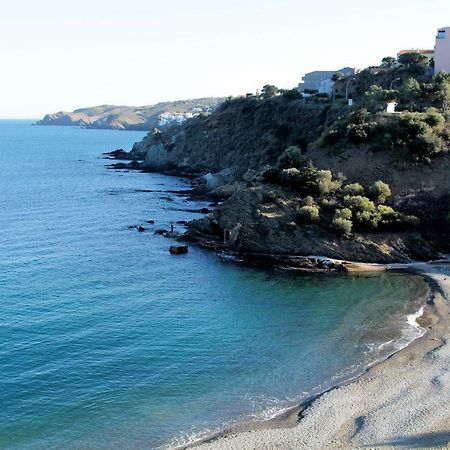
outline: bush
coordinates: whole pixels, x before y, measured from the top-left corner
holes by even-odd
[[[310,162],[306,167],[299,169],[293,167],[281,170],[279,174],[279,181],[281,184],[290,186],[297,190],[297,191],[306,195],[324,195],[339,190],[342,184],[341,179],[334,179],[330,170],[319,170]]]
[[[335,212],[335,218],[340,218],[349,220],[352,219],[353,215],[352,211],[348,208],[344,208],[340,209],[337,209]]]
[[[337,205],[337,200],[334,198],[322,198],[319,200],[319,204],[324,208],[331,209],[335,209]]]
[[[288,90],[284,92],[283,93],[283,97],[289,100],[295,100],[302,99],[303,97],[303,95],[297,90],[299,89],[293,88],[295,89]]]
[[[333,179],[332,172],[329,170],[319,170],[317,172],[316,179],[317,189],[320,194],[328,194],[337,190],[341,188],[342,182],[339,180]]]
[[[355,144],[363,142],[375,135],[378,126],[377,122],[370,120],[370,115],[367,109],[361,108],[352,113],[346,125],[346,136],[349,141],[350,142]]]
[[[381,216],[375,211],[376,212],[368,211],[359,211],[355,213],[355,218],[358,224],[364,229],[374,230],[378,228],[378,225],[381,219]]]
[[[277,167],[280,169],[296,168],[301,167],[302,163],[304,162],[302,156],[301,151],[298,147],[294,146],[289,146],[291,147],[286,148],[283,152],[279,157],[277,163]]]
[[[291,167],[292,168],[284,169],[280,172],[280,180],[282,184],[295,186],[300,183],[301,183],[302,179],[302,175],[299,169]]]
[[[346,236],[350,236],[352,232],[353,224],[351,220],[339,217],[335,217],[332,222],[332,224],[336,231],[341,234]]]
[[[409,226],[416,227],[416,228],[420,226],[420,219],[417,217],[413,215],[403,215],[402,217],[402,221],[405,225]]]
[[[272,191],[267,191],[263,193],[263,202],[269,203],[270,202],[274,202],[276,201],[278,197],[276,192]]]
[[[310,206],[304,206],[300,208],[299,209],[298,214],[298,218],[300,222],[305,223],[309,223],[318,222],[320,219],[320,211],[318,206],[312,205]]]
[[[380,203],[383,203],[392,195],[391,192],[389,185],[380,180],[376,182],[375,182],[371,188],[370,189],[370,193],[372,197],[373,198]]]
[[[437,128],[438,130],[442,130],[445,124],[446,119],[443,115],[437,112],[427,112],[423,120],[426,123],[431,127],[433,128]]]
[[[421,161],[426,161],[437,154],[445,152],[448,150],[447,146],[444,140],[435,132],[439,130],[441,120],[438,115],[430,114],[426,115],[415,113],[406,113],[397,115],[397,120],[390,124],[389,131],[391,138],[391,147],[404,149],[414,158]],[[432,127],[429,123],[434,124]]]
[[[313,206],[314,204],[314,198],[312,196],[308,196],[303,200],[303,204],[306,206]]]
[[[354,184],[349,184],[344,186],[342,189],[342,193],[345,197],[347,195],[349,196],[364,195],[364,188],[358,183],[352,183]]]
[[[353,212],[357,211],[361,212],[365,211],[372,212],[376,212],[376,207],[374,203],[368,198],[360,195],[355,196],[344,196],[344,205],[351,209]]]

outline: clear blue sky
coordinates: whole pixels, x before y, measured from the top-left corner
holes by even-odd
[[[402,48],[433,47],[436,28],[450,25],[450,0],[324,0],[320,1],[288,0],[120,0],[80,0],[68,2],[62,0],[4,1],[0,11],[0,117],[39,117],[45,113],[107,103],[114,104],[143,105],[160,101],[209,96],[236,95],[254,91],[268,82],[285,88],[295,86],[305,72],[320,69],[334,70],[343,66],[363,67],[378,63],[383,56],[394,55]]]

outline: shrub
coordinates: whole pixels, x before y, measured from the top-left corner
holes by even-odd
[[[318,222],[320,219],[320,211],[318,206],[313,205],[309,206],[304,206],[300,208],[299,207],[298,216],[299,221],[305,223],[309,223]]]
[[[308,163],[308,165],[300,169],[293,167],[281,170],[279,174],[279,179],[282,184],[291,186],[301,193],[308,195],[324,195],[340,189],[342,182],[340,179],[334,179],[330,170],[318,170],[312,163]]]
[[[380,180],[376,182],[375,182],[371,188],[370,189],[370,193],[372,197],[373,198],[380,203],[383,203],[392,195],[391,192],[389,185]]]
[[[339,180],[333,179],[332,172],[329,170],[319,170],[316,177],[317,189],[320,194],[328,194],[337,190],[341,188],[342,182]]]
[[[283,152],[279,157],[277,163],[277,167],[280,169],[297,168],[302,166],[303,160],[302,156],[301,151],[298,147],[294,146],[289,146],[291,147],[286,148]]]
[[[321,198],[319,201],[320,205],[324,208],[331,209],[335,209],[337,205],[337,200],[334,198]]]
[[[297,90],[299,89],[293,88],[295,89],[288,90],[284,92],[283,93],[283,97],[289,100],[295,100],[302,99],[303,97],[303,95]]]
[[[359,195],[355,196],[344,196],[344,205],[351,209],[353,211],[360,211],[360,212],[364,211],[375,212],[376,208],[375,204],[369,198]]]
[[[340,218],[349,220],[352,219],[353,214],[351,210],[348,208],[344,208],[340,209],[337,209],[335,212],[335,218]]]
[[[347,195],[350,196],[363,195],[364,193],[364,188],[358,183],[352,183],[354,184],[349,184],[344,186],[342,189],[342,193],[345,197]]]
[[[308,196],[303,200],[303,204],[306,206],[313,206],[314,204],[314,198],[312,196]]]
[[[267,191],[263,193],[263,202],[272,202],[276,201],[278,197],[275,191]]]
[[[355,217],[355,218],[357,222],[362,228],[374,230],[377,228],[379,223],[381,219],[381,216],[375,211],[376,212],[369,211],[365,210],[367,211],[360,211],[356,212]]]
[[[437,112],[427,112],[427,113],[423,119],[425,123],[427,123],[430,127],[435,128],[442,130],[445,124],[446,119],[443,115]]]
[[[261,93],[262,98],[267,99],[272,97],[278,94],[279,93],[279,89],[276,86],[267,84],[269,85],[267,85],[263,86]]]
[[[416,227],[416,228],[420,226],[420,219],[417,217],[413,215],[403,215],[402,218],[403,223],[409,226]]]
[[[353,225],[352,221],[351,220],[339,217],[335,217],[332,222],[332,224],[336,231],[343,235],[350,236],[352,231]]]
[[[292,168],[284,169],[280,172],[280,180],[282,184],[291,185],[295,186],[296,185],[302,182],[302,175],[299,169],[291,167]]]
[[[404,114],[399,114],[396,121],[390,124],[391,145],[395,148],[402,148],[409,152],[416,160],[426,161],[437,154],[445,152],[448,150],[446,143],[434,130],[438,130],[441,119],[437,116],[429,115],[425,116],[415,113],[406,113]],[[429,123],[437,123],[433,128]]]

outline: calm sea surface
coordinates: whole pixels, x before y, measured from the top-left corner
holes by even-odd
[[[35,449],[151,449],[182,441],[190,436],[250,417],[268,417],[275,411],[356,373],[372,361],[406,343],[420,331],[408,324],[405,317],[420,308],[416,298],[426,291],[422,280],[397,274],[370,276],[297,276],[242,267],[194,247],[188,255],[173,256],[168,253],[170,241],[150,231],[141,234],[127,226],[154,219],[156,228],[200,216],[183,210],[205,207],[164,191],[186,188],[184,180],[160,175],[107,170],[102,152],[122,147],[129,148],[143,133],[32,126],[30,121],[0,121],[0,448]]]

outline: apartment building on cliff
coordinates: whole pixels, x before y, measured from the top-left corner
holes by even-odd
[[[316,71],[308,73],[302,78],[302,83],[299,83],[298,88],[299,92],[304,92],[305,89],[312,90],[316,90],[320,93],[324,93],[328,95],[331,95],[334,83],[332,79],[334,74],[340,72],[346,77],[350,76],[355,74],[355,69],[353,68],[346,67],[338,70],[324,71]]]
[[[442,71],[450,72],[450,27],[445,27],[438,29],[436,40],[434,55],[435,73]]]

